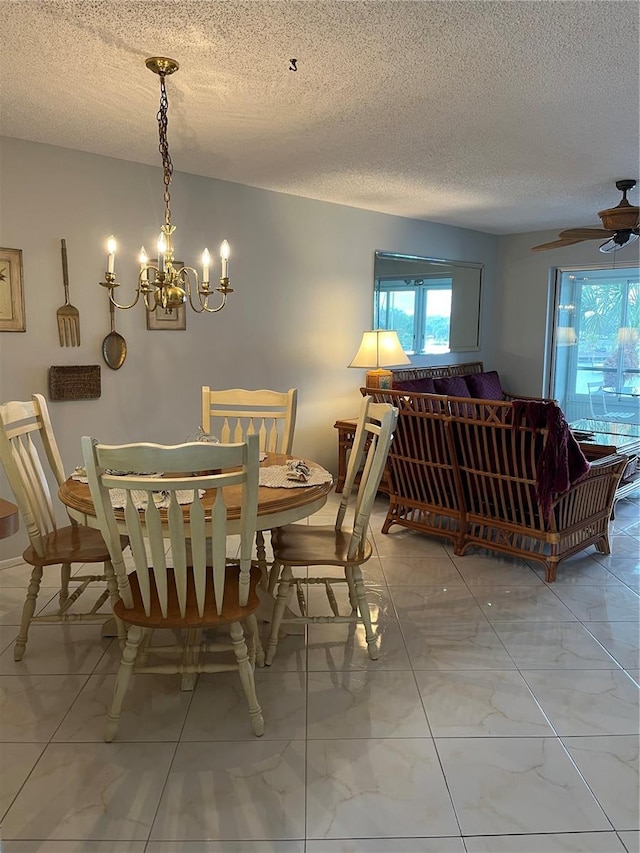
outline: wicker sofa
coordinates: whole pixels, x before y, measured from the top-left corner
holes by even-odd
[[[378,401],[391,403],[399,408],[399,418],[388,459],[387,473],[390,486],[390,504],[381,532],[387,533],[393,524],[450,539],[458,556],[474,545],[544,563],[547,583],[555,580],[559,561],[593,544],[601,553],[609,554],[608,528],[615,492],[628,458],[616,454],[589,464],[585,460],[554,401],[515,397],[507,393],[502,401],[421,392],[397,388],[397,384],[423,378],[415,373],[436,372],[440,377],[471,375],[464,372],[470,366],[474,374],[483,374],[482,363],[406,370],[395,372],[393,389],[361,389]]]

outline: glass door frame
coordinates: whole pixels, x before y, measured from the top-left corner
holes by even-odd
[[[544,394],[556,398],[556,371],[558,356],[558,331],[560,316],[560,303],[562,279],[563,274],[573,272],[597,272],[601,271],[610,272],[615,275],[616,271],[632,268],[638,271],[638,279],[640,279],[640,267],[635,259],[630,259],[629,263],[619,262],[614,265],[610,263],[595,264],[577,264],[565,265],[551,268],[549,272],[549,295],[547,317],[547,343],[545,355]],[[577,368],[578,346],[571,347],[570,368],[567,372],[568,377],[577,375]],[[574,292],[573,304],[574,316],[578,316],[581,301]],[[568,405],[566,397],[561,403],[563,408]],[[570,402],[582,402],[573,398]],[[573,391],[572,397],[576,395]]]

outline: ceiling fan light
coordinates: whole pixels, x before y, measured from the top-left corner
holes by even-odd
[[[614,252],[618,249],[631,244],[638,240],[638,235],[632,231],[618,231],[612,238],[599,246],[599,251],[603,253],[610,253]]]

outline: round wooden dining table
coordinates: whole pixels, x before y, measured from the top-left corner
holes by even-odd
[[[258,507],[257,530],[262,531],[271,529],[301,520],[318,511],[326,503],[327,497],[333,486],[333,481],[315,485],[278,488],[260,486],[258,493]],[[99,527],[95,510],[88,485],[70,477],[61,486],[58,493],[60,499],[67,508],[71,517],[80,523],[92,527]],[[227,514],[230,525],[229,533],[239,532],[240,508],[240,486],[224,488],[224,496],[227,507]],[[260,467],[281,466],[294,457],[281,454],[267,453],[266,458],[260,463]],[[202,500],[205,511],[212,506],[213,494],[205,493]],[[115,509],[116,519],[124,519],[124,509]],[[309,460],[304,460],[310,468],[320,468],[317,464]],[[233,521],[238,521],[238,530],[234,529]],[[183,510],[188,512],[188,503]]]
[[[304,519],[321,509],[333,487],[333,481],[320,484],[279,488],[259,486],[256,542],[257,550],[257,562],[263,573],[263,582],[259,588],[261,604],[257,617],[268,621],[273,598],[267,594],[266,583],[267,561],[262,531],[269,530]],[[71,517],[79,523],[95,528],[99,527],[88,484],[69,477],[59,489],[58,495]],[[229,523],[228,532],[232,534],[240,531],[240,487],[229,487],[224,489],[224,493]],[[261,468],[269,466],[284,466],[289,459],[298,458],[281,454],[267,453],[265,458],[260,464]],[[213,502],[213,495],[205,492],[202,501],[206,512]],[[105,626],[102,636],[113,636],[113,628]],[[116,520],[124,518],[124,509],[115,509]],[[304,459],[311,469],[321,467],[310,460]],[[238,529],[234,529],[233,521],[237,521]],[[185,513],[189,508],[188,503],[184,508]]]

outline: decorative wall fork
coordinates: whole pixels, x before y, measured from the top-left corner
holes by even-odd
[[[80,346],[80,321],[78,309],[70,304],[66,241],[62,238],[61,245],[64,290],[65,292],[65,303],[57,311],[57,317],[60,346]]]

